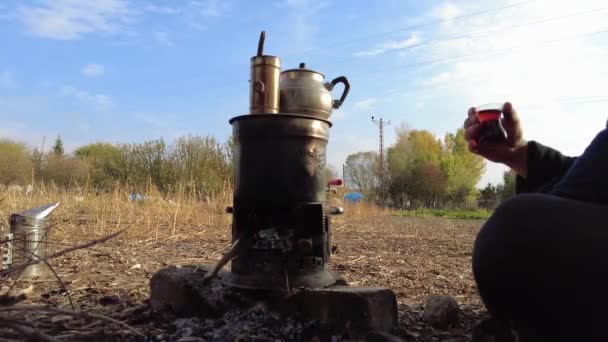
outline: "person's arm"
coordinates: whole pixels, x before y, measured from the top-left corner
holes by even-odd
[[[522,177],[519,171],[516,181],[516,193],[547,192],[563,177],[577,158],[565,156],[558,151],[534,141],[527,142],[526,160],[526,178]]]

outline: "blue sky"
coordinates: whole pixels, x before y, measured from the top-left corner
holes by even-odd
[[[430,1],[342,1],[275,0],[263,1],[211,0],[185,1],[99,0],[8,1],[0,2],[0,120],[0,135],[40,147],[43,135],[49,140],[61,134],[68,149],[94,141],[131,142],[162,137],[169,141],[183,134],[213,135],[223,142],[232,133],[227,119],[247,112],[249,59],[255,52],[260,31],[267,30],[266,52],[281,57],[284,70],[302,62],[331,78],[347,75],[353,88],[342,109],[335,112],[327,161],[339,169],[348,153],[377,148],[377,129],[370,120],[371,115],[392,121],[386,132],[386,146],[394,142],[394,128],[403,124],[442,135],[461,126],[470,105],[511,100],[520,111],[527,137],[577,155],[606,122],[608,106],[608,6],[601,0],[568,1],[564,0]],[[499,181],[503,167],[490,164],[481,184]]]

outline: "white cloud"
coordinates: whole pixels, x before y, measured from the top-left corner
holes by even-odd
[[[76,98],[81,101],[85,102],[99,106],[106,107],[112,105],[113,102],[111,96],[104,94],[96,94],[86,91],[70,86],[65,86],[61,88],[60,93],[63,96],[67,96]]]
[[[366,99],[365,99],[355,102],[354,107],[355,109],[362,110],[368,110],[372,108],[377,101],[377,99],[375,98],[368,98]]]
[[[91,63],[86,65],[82,68],[81,72],[84,76],[91,77],[95,77],[103,75],[105,71],[105,69],[103,65],[94,63]]]
[[[448,22],[459,16],[463,14],[463,10],[457,6],[450,2],[446,2],[432,9],[431,13],[434,18],[444,21]]]
[[[174,42],[170,38],[168,33],[163,31],[158,31],[154,33],[154,37],[157,42],[161,45],[168,47],[170,47],[174,46]]]
[[[420,43],[421,41],[418,33],[415,32],[410,34],[409,38],[402,40],[392,40],[388,41],[378,44],[375,48],[367,50],[356,52],[353,55],[357,57],[375,56],[391,51],[396,50],[400,50],[414,46]]]
[[[15,81],[13,72],[9,70],[3,70],[0,74],[0,88],[11,88],[15,86]]]
[[[129,10],[126,0],[97,0],[93,1],[83,0],[43,0],[39,5],[23,6],[18,9],[18,18],[30,34],[41,37],[62,40],[70,40],[79,39],[88,34],[97,33],[114,33],[120,30],[125,22],[129,20]]]
[[[297,51],[302,51],[313,50],[317,48],[319,40],[317,36],[320,31],[319,17],[318,13],[329,6],[328,1],[302,0],[285,0],[275,3],[275,6],[282,10],[284,17],[283,26],[285,24],[284,41],[288,42],[286,54],[291,54]]]
[[[195,0],[188,3],[186,9],[182,9],[185,15],[185,20],[190,27],[200,31],[208,29],[210,24],[229,13],[232,7],[230,1],[224,0]]]
[[[452,79],[452,74],[449,72],[443,72],[434,76],[429,79],[423,81],[423,84],[426,85],[430,86],[434,86],[446,83]]]

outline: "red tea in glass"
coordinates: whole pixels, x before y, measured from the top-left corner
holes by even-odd
[[[507,142],[507,134],[501,122],[502,104],[487,104],[477,107],[477,110],[481,127],[480,134],[477,143],[481,144],[485,143],[496,144],[501,144]]]

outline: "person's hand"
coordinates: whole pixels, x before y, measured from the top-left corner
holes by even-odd
[[[510,103],[506,102],[503,107],[503,115],[501,122],[507,134],[507,139],[505,143],[499,144],[484,143],[478,144],[479,138],[482,132],[482,127],[479,120],[479,116],[475,107],[469,109],[467,118],[464,123],[465,137],[468,143],[469,150],[491,161],[504,164],[510,167],[521,176],[526,177],[527,173],[527,143],[523,138],[523,132],[518,114]]]

